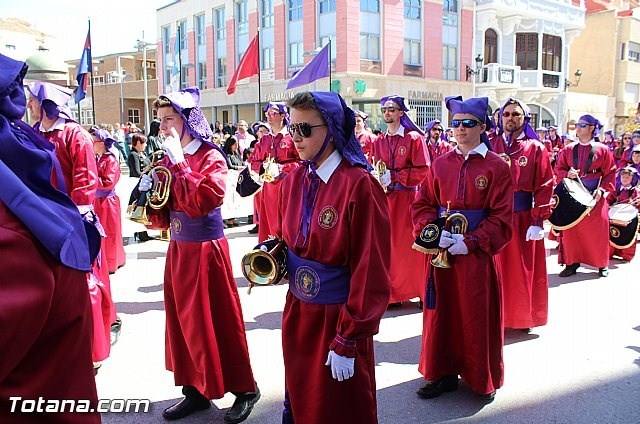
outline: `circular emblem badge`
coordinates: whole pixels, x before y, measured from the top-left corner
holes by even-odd
[[[173,218],[171,222],[171,230],[177,234],[181,232],[182,226],[182,225],[181,221],[177,218]]]
[[[528,161],[527,157],[523,155],[518,158],[518,165],[521,167],[523,167],[527,165]]]
[[[551,199],[550,203],[550,207],[552,210],[556,208],[560,202],[559,197],[558,195],[554,194]]]
[[[439,236],[440,231],[439,227],[435,224],[428,224],[422,231],[420,234],[420,238],[423,242],[427,243],[435,241]]]
[[[280,145],[281,146],[279,147],[284,149],[288,147],[287,144],[287,142],[286,141],[282,141]]]
[[[610,234],[613,239],[617,238],[620,236],[620,232],[619,229],[612,226],[610,226]]]
[[[301,266],[296,270],[295,279],[295,285],[299,294],[305,298],[312,299],[316,297],[319,292],[320,286],[320,280],[318,274],[311,268],[307,266]]]
[[[480,190],[483,190],[487,188],[488,184],[488,180],[486,176],[482,174],[481,174],[476,177],[475,182],[475,187]]]
[[[318,217],[318,222],[321,227],[325,229],[330,229],[336,225],[338,218],[338,214],[335,208],[331,206],[325,206],[321,211]]]
[[[398,150],[399,155],[405,155],[406,153],[406,147],[402,146],[400,146]]]
[[[243,183],[244,176],[241,173],[238,178],[237,184],[240,185]]]

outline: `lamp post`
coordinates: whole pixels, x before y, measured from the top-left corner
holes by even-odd
[[[583,72],[579,69],[578,68],[574,74],[575,80],[574,84],[567,79],[565,82],[565,88],[573,87],[577,87],[578,86],[581,79],[582,73]]]
[[[148,98],[147,75],[147,55],[146,57],[147,46],[152,46],[156,44],[151,43],[138,39],[135,46],[138,50],[142,49],[143,53],[143,63],[142,67],[143,73],[144,95],[145,126],[145,131],[148,133],[150,126],[149,112],[148,103]],[[144,30],[142,35],[144,39]]]
[[[123,80],[127,78],[131,78],[132,75],[124,73],[121,64],[121,58],[129,59],[133,59],[133,56],[129,55],[125,55],[123,56],[117,56],[116,60],[117,64],[117,69],[120,86],[120,102],[121,100],[120,109],[120,118],[122,126],[125,123],[124,118],[124,101],[123,84]]]

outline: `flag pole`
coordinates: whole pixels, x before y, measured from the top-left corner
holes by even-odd
[[[329,72],[329,90],[327,91],[331,92],[331,85],[332,81],[331,70],[331,62],[332,44],[331,37],[329,37],[329,58],[328,62]]]
[[[261,99],[261,81],[260,52],[260,24],[258,20],[257,39],[257,43],[258,49],[257,53],[258,69],[258,104],[260,112],[262,110]],[[259,116],[260,116],[259,120],[262,118],[260,114]]]
[[[179,79],[178,90],[179,92],[182,88],[182,72],[181,51],[180,24],[177,25],[178,49],[177,54],[178,58],[179,70]],[[174,57],[174,61],[175,63],[175,59]],[[176,52],[173,53],[176,54]]]
[[[89,64],[88,64],[90,72],[90,80],[92,96],[92,108],[93,124],[95,125],[97,121],[96,119],[95,108],[95,97],[94,92],[93,73],[92,58],[92,54],[90,54],[88,60],[89,60]],[[89,40],[91,40],[91,31],[90,18],[88,18],[88,24]]]

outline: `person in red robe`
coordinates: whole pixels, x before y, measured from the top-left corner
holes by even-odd
[[[303,423],[307,424],[348,423],[377,424],[375,369],[373,337],[378,331],[379,323],[387,307],[390,291],[390,223],[387,203],[382,188],[368,171],[370,166],[354,134],[354,114],[336,92],[303,92],[289,101],[292,124],[288,127],[303,164],[283,181],[277,206],[276,236],[284,240],[288,248],[287,265],[289,288],[283,314],[282,330],[286,393],[283,424]]]
[[[607,199],[610,205],[619,204],[630,204],[635,205],[636,209],[640,209],[640,180],[640,176],[634,167],[629,166],[618,171],[618,176],[616,179],[616,190],[609,195]],[[610,259],[617,257],[628,262],[634,258],[636,251],[636,241],[634,237],[633,245],[625,248],[617,248],[610,243],[609,252]]]
[[[368,114],[360,110],[354,110],[355,118],[355,133],[358,140],[361,146],[363,152],[365,156],[372,165],[374,165],[373,148],[374,141],[376,137],[367,127],[366,121],[368,118]]]
[[[0,420],[3,424],[76,423],[96,424],[101,422],[99,412],[87,412],[98,403],[91,354],[92,320],[88,293],[85,280],[92,263],[91,251],[95,255],[99,247],[99,236],[92,227],[86,229],[75,205],[67,195],[53,187],[50,181],[56,159],[53,146],[21,120],[25,112],[26,100],[22,82],[28,65],[0,54],[0,202],[0,249],[4,259],[0,261],[0,343],[3,347],[0,357]],[[65,412],[37,413],[32,406],[40,398],[46,399],[41,408],[54,407],[62,400],[73,400],[83,412],[70,412],[68,404]]]
[[[423,303],[426,284],[426,259],[425,255],[411,248],[414,240],[410,209],[417,192],[425,177],[430,163],[422,131],[413,123],[407,114],[408,110],[401,96],[388,96],[381,99],[381,109],[388,127],[386,132],[378,136],[374,143],[373,154],[376,162],[381,159],[386,166],[387,174],[378,176],[386,191],[392,226],[392,236],[391,243],[388,247],[392,255],[391,270],[392,289],[390,303],[395,306],[415,297],[420,297],[419,308]]]
[[[126,258],[123,243],[120,199],[115,192],[115,188],[120,178],[121,172],[118,158],[110,150],[115,141],[106,130],[95,129],[92,134],[94,142],[94,150],[96,154],[98,174],[98,187],[93,205],[107,236],[104,241],[103,248],[106,254],[109,273],[113,273],[125,264]]]
[[[560,232],[558,262],[567,266],[559,273],[559,277],[567,277],[576,274],[581,262],[598,268],[599,277],[607,277],[609,273],[609,226],[607,194],[615,189],[615,162],[611,151],[603,144],[594,140],[603,125],[592,115],[583,115],[576,125],[577,141],[567,145],[559,154],[555,167],[555,171],[559,182],[566,178],[580,179],[597,201],[595,207],[576,225]]]
[[[231,264],[228,243],[224,235],[220,207],[224,198],[227,169],[225,157],[219,147],[207,141],[212,135],[207,121],[198,105],[200,96],[197,86],[162,95],[153,103],[161,123],[160,130],[166,137],[162,147],[168,155],[160,164],[169,168],[172,175],[169,198],[166,206],[159,210],[146,209],[151,223],[148,228],[165,229],[171,225],[171,238],[167,254],[164,281],[164,299],[166,315],[166,368],[173,372],[176,385],[182,385],[185,398],[163,411],[163,418],[170,420],[182,418],[195,411],[210,408],[210,399],[222,398],[228,391],[236,395],[236,401],[223,417],[226,423],[238,423],[246,420],[260,396],[251,368],[241,306]],[[144,174],[138,187],[141,192],[149,191],[153,183],[153,176]]]
[[[425,126],[426,142],[430,161],[433,162],[438,157],[452,150],[453,148],[447,141],[442,138],[444,129],[440,120],[436,119],[427,123]]]
[[[412,208],[415,235],[420,234],[425,227],[449,211],[462,213],[469,220],[466,234],[453,234],[447,231],[438,231],[441,235],[439,245],[449,257],[451,268],[432,267],[436,298],[435,304],[425,309],[422,345],[419,370],[428,382],[416,392],[423,398],[433,398],[458,389],[458,375],[483,399],[491,401],[503,383],[504,373],[503,359],[502,288],[492,257],[503,249],[512,238],[513,200],[513,184],[508,165],[496,154],[488,150],[488,139],[484,133],[486,127],[488,104],[488,98],[472,98],[465,101],[459,97],[446,99],[446,104],[453,117],[452,124],[457,142],[457,148],[435,160]]]
[[[553,173],[547,149],[537,138],[529,123],[531,118],[531,111],[525,103],[510,97],[499,110],[501,132],[491,138],[492,150],[506,159],[509,165],[514,187],[514,209],[513,236],[509,243],[495,256],[503,289],[503,319],[505,328],[521,329],[528,333],[533,328],[547,324],[548,306],[548,280],[544,239],[543,221],[551,215],[550,203],[553,192]]]
[[[259,175],[262,164],[262,156],[263,144],[262,139],[269,131],[269,124],[262,122],[257,122],[253,127],[257,140],[254,145],[253,150],[248,158],[250,164],[251,170],[255,175]],[[259,230],[259,212],[262,199],[262,190],[259,190],[254,196],[254,215],[253,222],[256,225],[247,232],[251,234],[258,234]]]

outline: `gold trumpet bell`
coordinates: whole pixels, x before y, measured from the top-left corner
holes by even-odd
[[[130,205],[127,210],[127,214],[129,215],[129,219],[135,222],[139,223],[143,225],[150,225],[152,224],[148,219],[146,212],[146,206],[139,206],[135,204]]]
[[[466,234],[468,226],[468,220],[462,213],[455,213],[448,216],[445,225],[445,229],[453,234]],[[451,268],[451,261],[447,249],[440,249],[437,256],[432,259],[431,263],[434,267],[443,268]]]
[[[242,272],[249,283],[249,295],[254,285],[264,286],[278,284],[286,273],[286,246],[283,240],[271,239],[260,244],[253,250],[246,254],[242,259]]]

